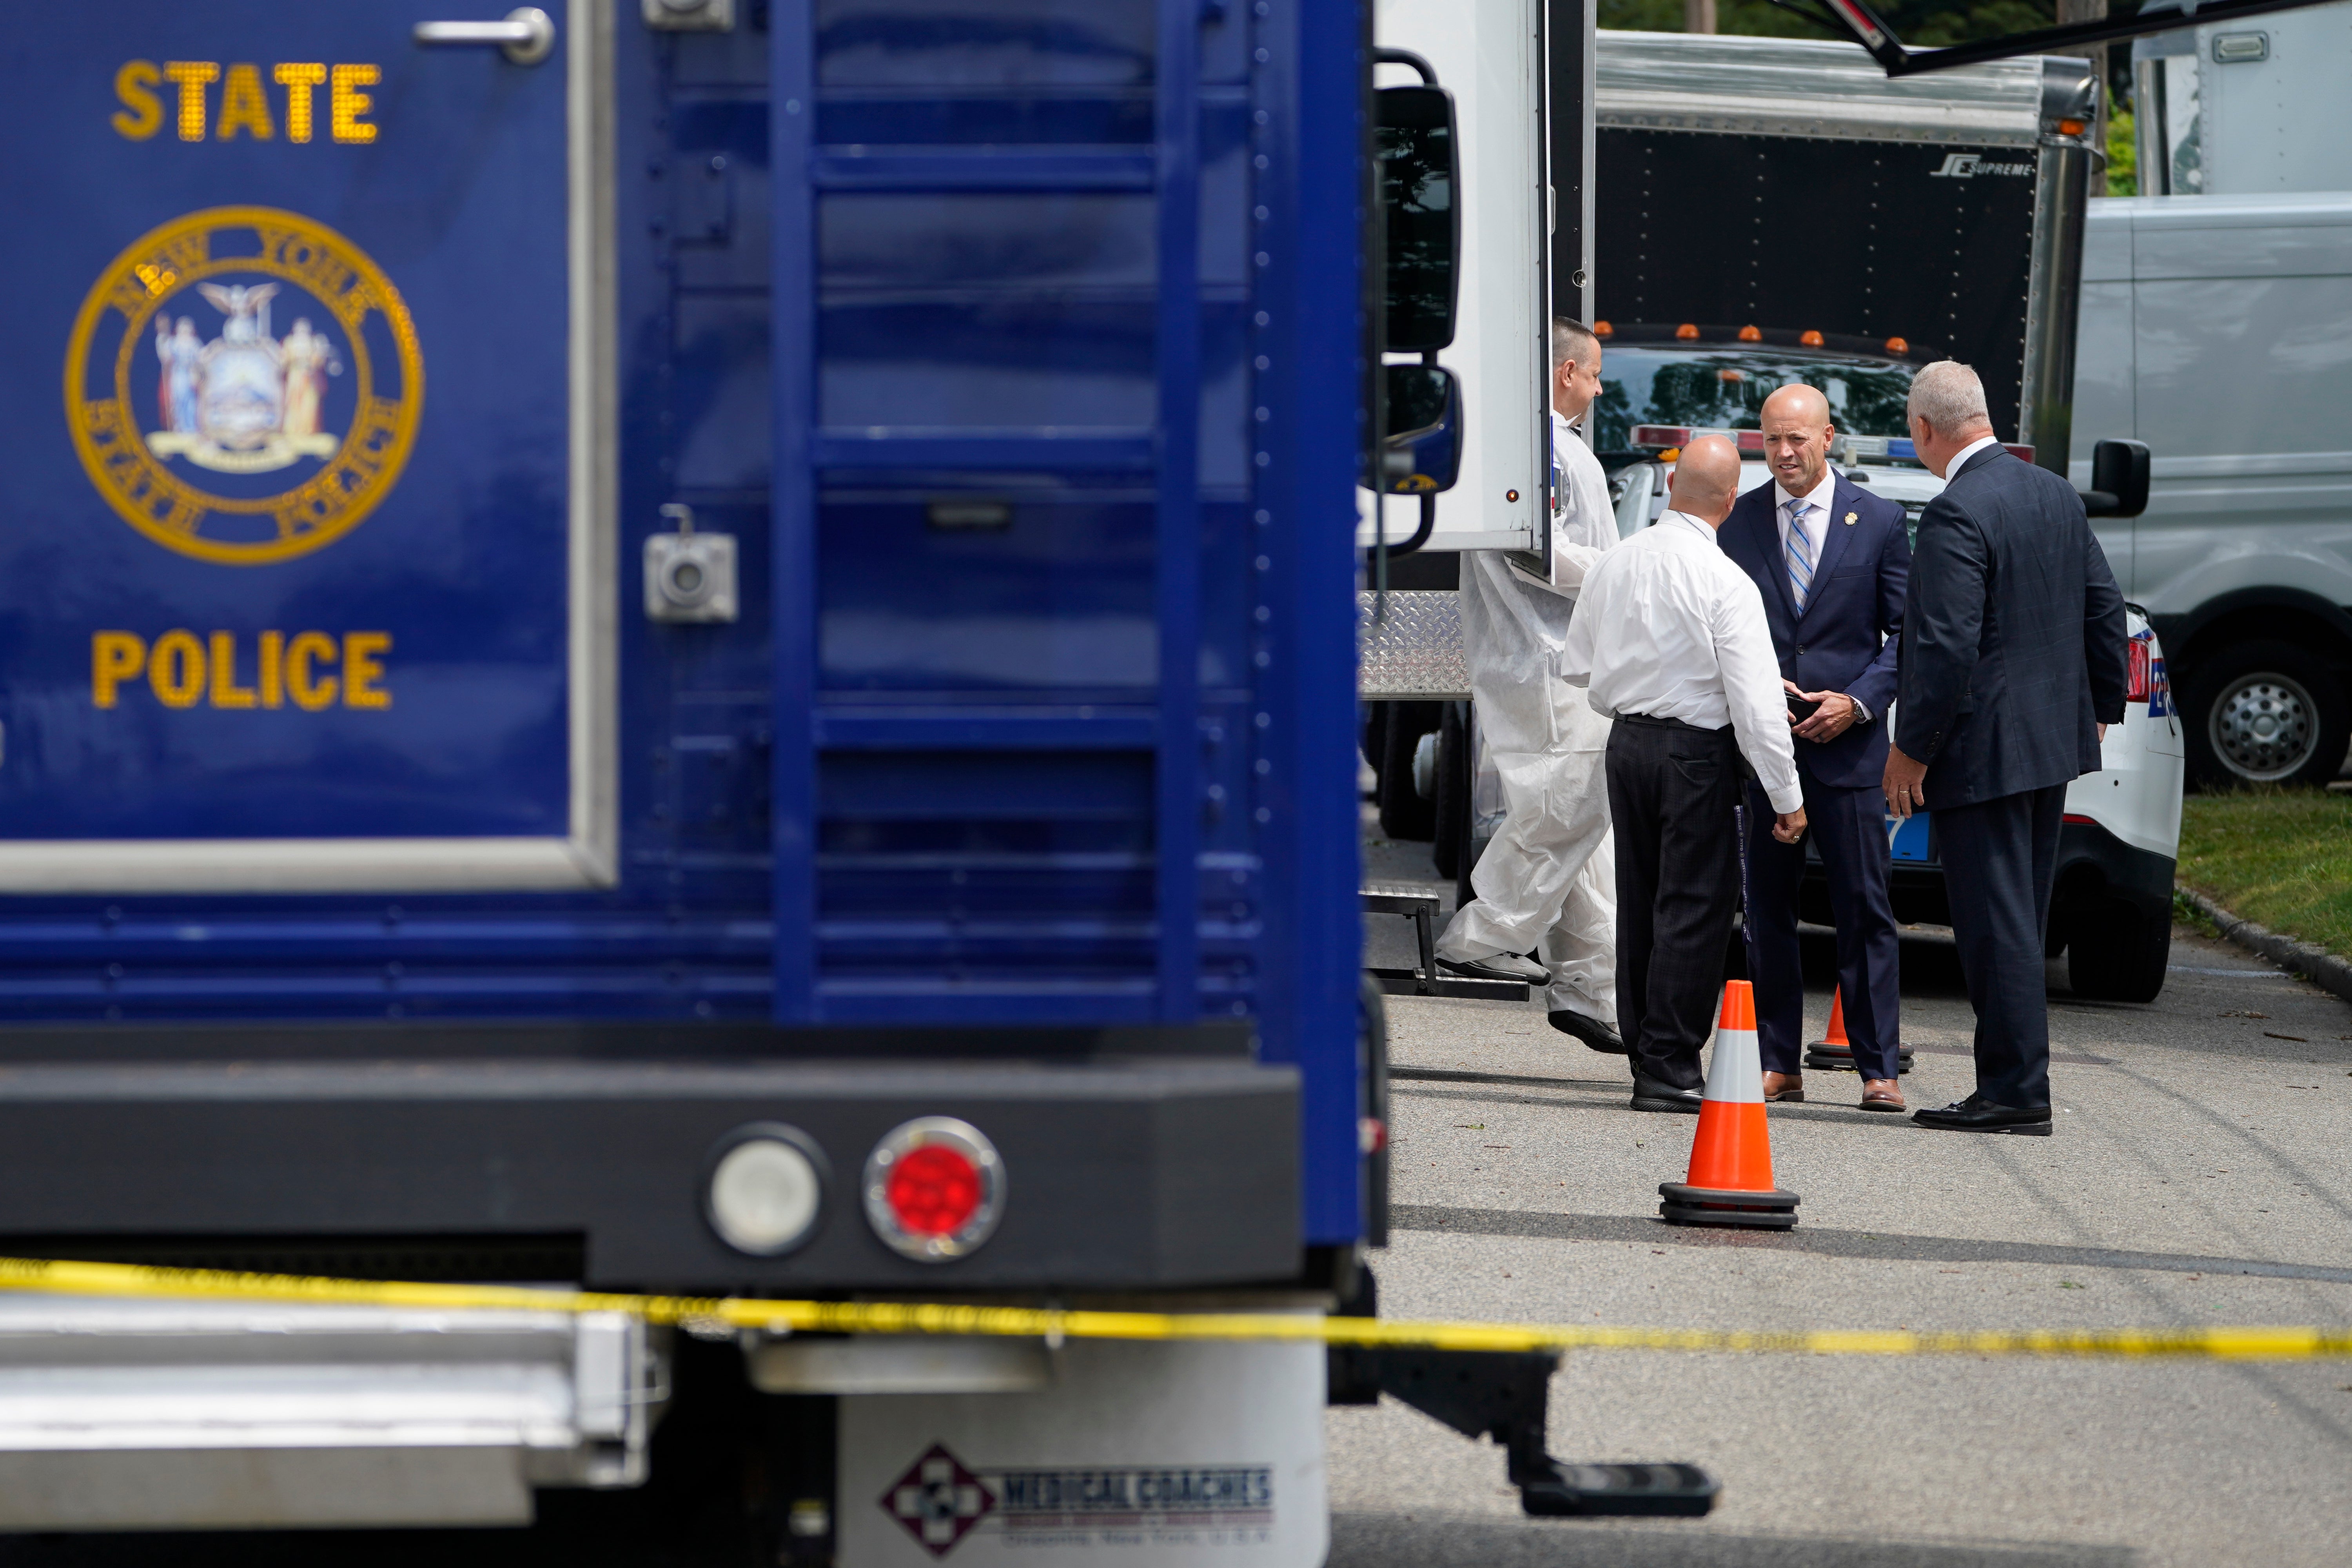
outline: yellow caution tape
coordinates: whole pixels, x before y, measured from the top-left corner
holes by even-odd
[[[1141,1341],[1296,1342],[1494,1352],[1612,1349],[1851,1355],[2171,1356],[2231,1360],[2280,1360],[2352,1356],[2352,1330],[2304,1327],[2237,1327],[1937,1332],[1841,1331],[1788,1332],[1428,1321],[1265,1313],[1177,1313],[1058,1310],[930,1303],[852,1302],[658,1296],[492,1286],[398,1282],[0,1258],[0,1289],[100,1297],[225,1300],[426,1309],[626,1313],[654,1323],[794,1332]]]

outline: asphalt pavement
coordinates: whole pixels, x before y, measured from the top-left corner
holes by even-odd
[[[1659,1182],[1683,1179],[1693,1119],[1631,1111],[1626,1065],[1549,1028],[1539,1005],[1390,997],[1391,1058],[1399,1068],[1486,1077],[1396,1082],[1391,1119],[1396,1234],[1375,1260],[1384,1316],[1765,1330],[2352,1324],[2352,1006],[2236,949],[2177,928],[2167,987],[2144,1007],[2073,999],[2060,961],[2050,965],[2055,1135],[2046,1139],[1938,1132],[1859,1108],[1853,1075],[1807,1073],[1807,1103],[1770,1109],[1776,1179],[1802,1196],[1798,1229],[1784,1235],[1670,1227],[1655,1219]],[[1974,1565],[2344,1564],[2352,1553],[2352,1363],[1869,1358],[1586,1351],[1568,1357],[1552,1387],[1551,1452],[1563,1459],[1696,1461],[1722,1479],[1722,1499],[1706,1521],[1538,1521],[1521,1517],[1497,1447],[1466,1440],[1395,1402],[1328,1414],[1336,1568],[1440,1564]],[[1972,1089],[1971,1016],[1948,935],[1916,930],[1904,942],[1904,1037],[1916,1058],[1902,1086],[1913,1107],[1958,1100]],[[1809,1035],[1825,1027],[1833,980],[1827,941],[1807,942]],[[1372,846],[1370,876],[1428,878],[1424,846]],[[1406,963],[1404,921],[1373,921],[1374,962]]]

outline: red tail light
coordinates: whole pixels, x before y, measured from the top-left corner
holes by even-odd
[[[2131,701],[2148,701],[2152,693],[2152,663],[2148,641],[2135,637],[2127,641],[2127,666],[2128,669],[2126,700]]]
[[[1630,435],[1631,443],[1637,447],[1679,447],[1687,445],[1692,437],[1691,427],[1643,425],[1634,426]]]
[[[1765,450],[1764,434],[1759,430],[1742,430],[1736,433],[1736,444],[1738,451],[1743,454],[1762,454]]]
[[[968,1254],[986,1240],[1002,1215],[1004,1164],[992,1142],[971,1124],[949,1117],[925,1117],[902,1124],[880,1141],[867,1160],[865,1174],[865,1205],[869,1224],[885,1243],[901,1255],[920,1261],[947,1261]]]
[[[908,1232],[926,1237],[942,1236],[962,1228],[978,1210],[982,1200],[982,1177],[971,1158],[960,1151],[939,1144],[912,1150],[895,1164],[885,1183],[886,1199],[902,1226]]]
[[[2035,448],[2033,445],[2025,443],[2002,443],[2005,451],[2031,464],[2034,459]]]

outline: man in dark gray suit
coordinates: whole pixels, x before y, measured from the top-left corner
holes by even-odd
[[[1921,369],[1909,393],[1908,417],[1919,458],[1948,483],[1919,521],[1905,616],[1896,727],[1883,781],[1890,813],[1931,810],[1963,973],[1975,1014],[1976,1093],[1945,1109],[1917,1110],[1915,1121],[1942,1129],[2048,1135],[2051,1129],[2043,943],[2066,784],[2098,768],[2105,728],[2123,720],[2128,675],[2124,602],[2075,490],[2064,479],[2011,456],[1995,441],[1979,378],[1966,365],[1945,360]]]

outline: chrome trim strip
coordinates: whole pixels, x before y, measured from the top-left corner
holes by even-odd
[[[1889,79],[1876,62],[1843,41],[1601,31],[1595,36],[1595,104],[1597,122],[1605,126],[1880,141],[2032,145],[2040,136],[2042,68],[2037,57]]]
[[[0,889],[11,893],[257,893],[261,892],[555,890],[603,885],[607,868],[586,854],[578,839],[546,837],[421,838],[283,838],[279,839],[16,841],[0,847]]]
[[[579,886],[610,887],[619,880],[618,766],[618,407],[616,352],[617,288],[614,211],[616,156],[612,98],[614,0],[571,0],[570,88],[571,420],[570,669],[572,798],[566,855],[580,868]]]

